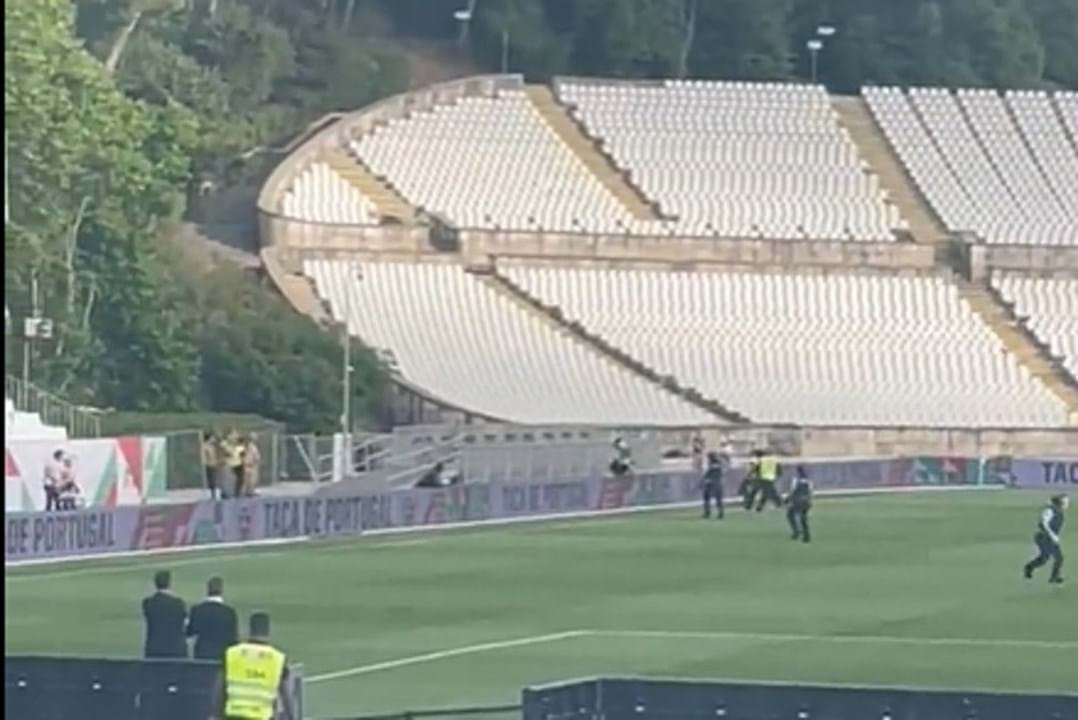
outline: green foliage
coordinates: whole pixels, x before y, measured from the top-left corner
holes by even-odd
[[[357,48],[340,27],[328,26],[317,4],[243,2],[236,0],[185,3],[168,0],[84,0],[78,4],[78,27],[86,46],[76,37],[75,8],[69,0],[30,0],[5,5],[5,120],[9,131],[12,223],[5,233],[5,296],[17,318],[35,313],[55,319],[56,340],[36,345],[33,380],[80,403],[141,412],[217,410],[262,414],[302,431],[336,429],[340,408],[340,350],[334,337],[297,315],[268,289],[234,271],[209,275],[187,262],[169,238],[194,172],[212,176],[230,168],[232,158],[269,138],[294,131],[305,118],[330,108],[361,103],[399,87],[405,77],[384,50]],[[356,348],[356,418],[369,425],[379,409],[385,374],[369,352]],[[297,105],[282,98],[301,73],[320,78]],[[316,46],[326,51],[313,62],[327,63],[318,74],[296,58]],[[289,29],[275,21],[275,12],[299,12],[306,18]],[[338,61],[351,65],[341,80],[324,71]],[[21,355],[7,356],[9,371],[21,365]],[[293,48],[293,37],[305,38],[307,46]]]
[[[203,382],[209,408],[223,412],[248,413],[285,421],[293,428],[331,432],[339,427],[341,387],[342,349],[339,341],[293,310],[284,302],[235,269],[218,269],[201,281],[199,303],[206,320],[199,339],[203,363]],[[374,354],[356,343],[352,347],[353,389],[353,417],[367,427],[375,420],[385,385],[385,376]]]
[[[753,0],[478,0],[470,35],[476,59],[491,71],[499,68],[502,31],[510,32],[510,69],[540,79],[559,73],[624,77],[689,76],[732,79],[788,79],[809,77],[810,65],[805,45],[821,23],[837,28],[820,58],[820,76],[834,91],[854,92],[864,83],[930,84],[1005,87],[1078,86],[1078,0]],[[468,4],[463,0],[379,0],[401,32],[427,37],[439,32],[447,39],[456,33],[451,13]]]

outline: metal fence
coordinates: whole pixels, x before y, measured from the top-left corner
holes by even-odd
[[[17,410],[37,414],[44,424],[64,427],[70,437],[81,438],[92,438],[101,437],[100,416],[94,411],[79,407],[31,384],[25,383],[20,379],[12,376],[5,376],[5,396],[12,401]]]

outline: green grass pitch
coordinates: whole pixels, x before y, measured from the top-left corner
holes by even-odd
[[[1020,577],[1043,496],[1013,491],[865,497],[821,500],[814,513],[816,540],[807,546],[789,541],[783,515],[773,509],[760,516],[734,508],[723,523],[701,520],[695,511],[663,512],[444,533],[366,538],[344,543],[304,545],[9,570],[5,578],[5,652],[137,657],[142,635],[139,600],[148,590],[153,569],[173,568],[177,591],[190,602],[199,599],[207,576],[220,573],[226,580],[226,594],[244,615],[260,607],[271,611],[277,642],[306,667],[308,715],[330,717],[435,707],[513,703],[524,685],[606,674],[879,684],[1031,691],[1078,692],[1078,584],[1051,588],[1044,573],[1030,583]]]

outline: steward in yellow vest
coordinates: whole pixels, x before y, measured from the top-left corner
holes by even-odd
[[[269,644],[270,621],[268,614],[261,612],[251,614],[249,640],[230,647],[226,652],[224,664],[224,720],[272,720],[279,717],[291,719],[291,709],[287,689],[287,666],[286,655]],[[282,704],[277,702],[279,694],[283,700]]]
[[[759,502],[756,507],[757,512],[762,512],[769,500],[777,507],[782,507],[782,502],[776,488],[777,483],[781,470],[777,459],[772,453],[768,453],[759,459],[759,481],[758,488]]]

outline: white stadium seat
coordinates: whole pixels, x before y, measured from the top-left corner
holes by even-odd
[[[504,272],[525,290],[660,373],[669,374],[757,422],[841,425],[973,426],[979,425],[1036,426],[1064,424],[1065,406],[1025,370],[961,299],[956,285],[941,277],[901,277],[870,275],[820,275],[551,269],[514,267]]]
[[[389,350],[402,377],[429,391],[435,397],[471,412],[523,424],[666,425],[716,424],[717,419],[577,342],[553,325],[538,320],[454,264],[364,263],[361,281],[348,261],[307,260],[304,268],[339,320],[347,316],[350,332],[374,348]]]
[[[1025,318],[1027,326],[1060,360],[1073,377],[1078,377],[1078,284],[1073,278],[1041,278],[1015,273],[995,273],[992,279],[993,284],[1007,301],[1014,304],[1014,311],[1021,318]]]
[[[989,243],[1020,245],[1078,246],[1078,155],[1065,130],[1072,112],[1078,111],[1073,98],[1061,92],[1054,99],[1043,93],[1010,92],[1003,97],[993,90],[959,90],[956,94],[946,89],[914,88],[907,94],[896,88],[864,88],[863,95],[894,150],[946,226],[954,232],[969,232]]]

